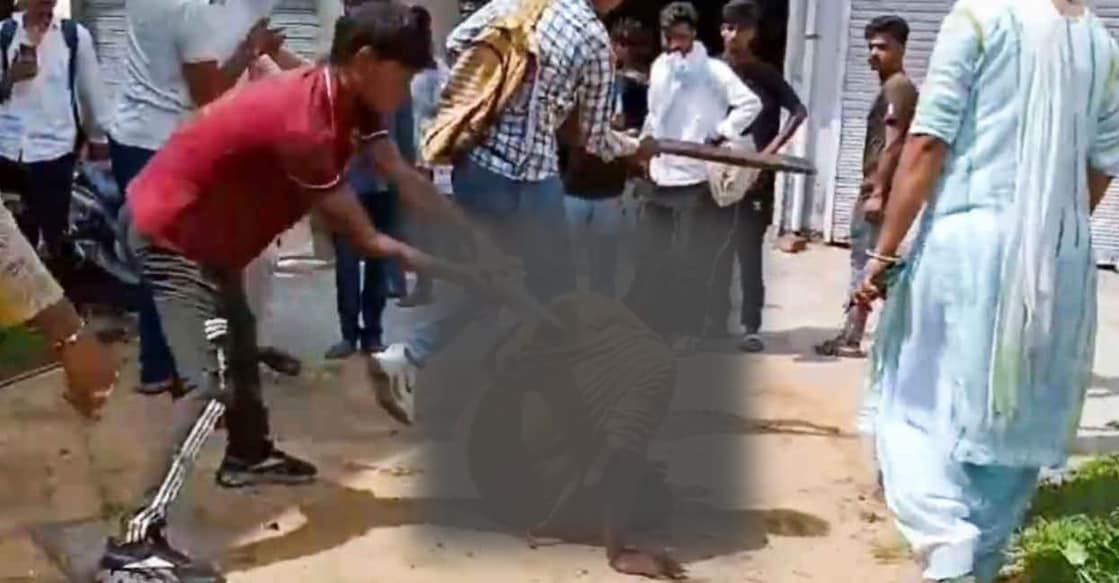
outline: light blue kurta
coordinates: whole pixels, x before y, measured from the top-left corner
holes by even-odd
[[[1078,422],[1091,371],[1096,325],[1096,275],[1091,247],[1087,169],[1089,165],[1112,175],[1119,173],[1119,97],[1116,85],[1117,50],[1110,36],[1097,17],[1063,18],[1048,0],[960,0],[941,29],[910,134],[934,136],[951,145],[947,162],[922,221],[905,269],[890,291],[873,352],[868,397],[874,423],[903,422],[920,429],[949,450],[951,458],[961,463],[1029,467],[1061,465]]]

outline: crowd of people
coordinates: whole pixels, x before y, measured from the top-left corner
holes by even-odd
[[[92,37],[80,23],[54,17],[55,0],[24,0],[0,28],[4,64],[0,103],[0,188],[20,192],[23,212],[0,211],[0,324],[30,323],[45,333],[67,370],[67,399],[88,416],[105,404],[117,380],[116,366],[50,275],[65,251],[70,192],[77,160],[108,160],[125,202],[117,224],[142,281],[138,296],[140,393],[171,396],[176,408],[143,498],[107,547],[100,566],[106,573],[220,582],[221,574],[172,547],[166,536],[168,513],[201,446],[219,424],[230,437],[216,480],[224,488],[314,481],[315,465],[281,451],[272,443],[259,366],[298,375],[299,360],[258,340],[257,319],[266,309],[268,260],[279,236],[313,211],[334,233],[340,341],[325,353],[331,360],[369,354],[379,404],[398,422],[414,424],[418,373],[472,321],[496,316],[498,303],[525,295],[545,304],[586,282],[594,293],[620,301],[681,352],[728,333],[735,262],[741,287],[740,350],[763,353],[764,240],[773,219],[775,174],[764,171],[724,205],[706,161],[659,153],[659,140],[674,140],[780,154],[804,123],[809,112],[791,85],[755,51],[762,10],[755,0],[731,0],[722,8],[722,55],[712,55],[699,39],[700,13],[686,1],[668,3],[655,27],[637,20],[608,18],[625,0],[491,0],[454,29],[440,58],[427,11],[390,0],[346,0],[326,59],[313,64],[285,49],[285,37],[267,20],[276,0],[128,0],[128,62],[115,105],[108,103]],[[866,25],[865,41],[882,87],[868,115],[861,190],[852,224],[851,281],[844,328],[814,349],[828,356],[860,356],[874,302],[884,298],[859,425],[870,441],[881,493],[931,581],[990,581],[1035,489],[1041,468],[1061,465],[1090,378],[1095,336],[1095,277],[1088,220],[1119,168],[1119,51],[1099,19],[1079,0],[959,0],[943,23],[920,95],[904,66],[910,27],[901,16],[883,15]],[[683,570],[665,555],[635,550],[620,532],[607,531],[605,543],[610,564],[620,572],[675,579]],[[439,302],[448,308],[407,330],[402,343],[386,345],[382,319],[391,298],[405,309]],[[921,209],[926,211],[904,260],[898,251]]]

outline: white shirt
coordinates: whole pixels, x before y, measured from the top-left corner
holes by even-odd
[[[37,48],[38,74],[32,79],[14,84],[10,100],[0,106],[0,156],[13,161],[36,162],[58,159],[73,152],[77,133],[69,85],[70,54],[61,30],[60,19],[54,18]],[[74,90],[77,94],[81,119],[88,138],[94,142],[105,142],[104,128],[110,119],[93,39],[86,28],[78,24],[78,46],[75,58],[76,73]],[[5,57],[10,64],[15,60],[21,44],[30,44],[23,26],[23,13],[17,13],[12,17],[17,24],[17,31]]]
[[[670,139],[701,143],[717,135],[729,139],[740,138],[763,108],[761,101],[723,61],[709,57],[703,45],[697,42],[690,54],[664,53],[655,60],[650,73],[649,112],[642,134],[659,139]],[[650,160],[650,175],[656,185],[663,186],[689,186],[704,183],[709,179],[705,162],[677,156],[660,155]]]
[[[230,58],[255,24],[262,19],[270,15],[280,0],[216,0],[210,5],[213,16],[220,25],[212,31],[212,37],[220,62],[224,62]]]
[[[183,75],[183,65],[221,60],[221,46],[215,39],[224,37],[222,19],[212,18],[208,0],[127,0],[128,44],[125,78],[109,133],[120,144],[157,151],[170,137],[182,121],[186,120],[195,109]]]

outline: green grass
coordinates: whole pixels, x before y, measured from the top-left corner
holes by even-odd
[[[1119,455],[1089,461],[1061,484],[1043,486],[1035,498],[1028,521],[1017,537],[1011,550],[1014,569],[1019,575],[1013,580],[1034,583],[1119,583]]]
[[[0,380],[11,377],[26,371],[43,365],[50,361],[51,357],[47,341],[40,335],[22,326],[12,328],[0,328]]]

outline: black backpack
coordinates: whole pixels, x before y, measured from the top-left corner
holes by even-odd
[[[82,125],[78,102],[75,90],[78,42],[78,25],[73,19],[62,19],[60,24],[63,37],[69,52],[68,75],[68,83],[71,99],[71,107],[77,130],[77,139],[74,149],[79,149],[85,143],[85,135]],[[18,23],[13,19],[9,18],[0,23],[0,63],[2,63],[2,73],[6,77],[10,63],[7,56],[17,30]]]

